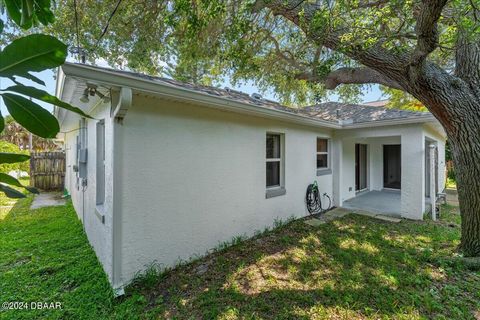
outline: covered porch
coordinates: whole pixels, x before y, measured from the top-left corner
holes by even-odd
[[[337,182],[337,192],[338,202],[340,206],[348,209],[368,211],[373,213],[419,220],[430,210],[430,202],[429,198],[431,177],[436,181],[432,189],[436,192],[443,190],[437,169],[443,162],[439,164],[437,159],[443,159],[444,150],[439,148],[435,140],[429,138],[423,128],[418,126],[399,126],[387,128],[382,132],[381,130],[358,129],[345,132],[343,137],[339,137],[341,174]],[[435,159],[430,158],[430,144],[435,147]]]

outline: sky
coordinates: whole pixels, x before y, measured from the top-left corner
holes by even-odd
[[[55,92],[55,87],[56,81],[54,78],[55,74],[55,70],[47,70],[42,72],[41,73],[32,73],[45,82],[46,87],[42,87],[42,86],[33,82],[22,78],[21,82],[27,85],[33,86],[46,91],[54,96]],[[382,99],[382,94],[377,84],[369,90],[365,90],[361,99],[364,102],[376,101]],[[233,89],[241,91],[250,94],[254,93],[259,91],[252,82],[246,83],[238,86],[234,86],[227,80],[219,87],[223,87],[227,86]],[[14,84],[8,79],[4,78],[0,78],[0,88],[5,88]],[[6,109],[2,99],[0,99],[0,107],[1,113],[5,116],[9,111]],[[264,97],[271,100],[277,100],[272,92],[262,94]],[[54,108],[49,104],[35,101],[50,111]],[[338,96],[333,95],[329,97],[331,101],[338,101]],[[98,65],[106,66],[103,62]]]

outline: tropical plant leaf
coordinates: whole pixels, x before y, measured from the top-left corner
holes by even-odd
[[[4,28],[4,24],[3,20],[0,19],[0,33],[2,33]]]
[[[63,64],[67,56],[67,46],[62,42],[51,36],[40,34],[33,34],[19,38],[13,41],[0,52],[0,76],[10,77],[15,75],[27,78],[31,80],[36,79],[40,80],[28,72],[38,72],[57,67]]]
[[[35,3],[36,4],[35,9],[35,15],[39,22],[46,26],[49,24],[54,22],[55,18],[53,13],[50,8],[51,8],[50,0],[36,0]]]
[[[32,81],[39,84],[43,86],[45,86],[45,82],[32,74],[28,73],[27,73],[22,76],[22,77]]]
[[[5,104],[11,116],[22,126],[32,133],[44,138],[54,138],[60,129],[57,119],[49,112],[37,104],[21,96],[9,93],[3,93],[2,96]]]
[[[8,186],[1,184],[0,185],[0,191],[4,192],[8,198],[24,198],[26,197],[23,193],[12,188]]]
[[[30,159],[30,156],[25,154],[10,153],[0,152],[0,164],[9,163],[14,163],[23,162]]]
[[[16,86],[11,86],[3,90],[6,91],[11,91],[25,95],[60,107],[76,113],[84,117],[88,118],[93,119],[93,118],[85,113],[80,109],[60,100],[56,97],[51,95],[44,91],[31,86],[15,85]]]
[[[21,5],[21,1],[15,0],[4,0],[5,6],[7,10],[8,15],[16,24],[24,29],[28,29],[32,25],[30,20],[30,24],[27,23],[27,21],[22,21]]]
[[[2,133],[5,127],[5,121],[3,116],[0,110],[0,133]]]
[[[54,21],[54,17],[53,13],[50,8],[51,6],[50,0],[4,0],[7,10],[9,17],[19,26],[24,29],[28,29],[33,26],[37,26],[39,21],[42,25],[47,25]]]
[[[29,186],[25,186],[22,184],[15,178],[5,173],[0,173],[0,182],[3,183],[19,187],[24,188],[33,193],[37,194],[39,193],[38,189]]]

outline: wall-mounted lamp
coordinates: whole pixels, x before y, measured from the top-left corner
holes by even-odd
[[[89,96],[94,96],[96,95],[100,97],[105,103],[109,101],[110,100],[109,97],[103,94],[97,90],[97,86],[96,85],[87,83],[87,88],[84,89],[82,96],[79,100],[83,103],[88,103],[89,101]]]

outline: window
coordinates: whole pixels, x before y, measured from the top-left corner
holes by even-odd
[[[330,165],[329,153],[330,151],[330,143],[329,139],[321,138],[317,138],[316,149],[316,159],[317,175],[331,174]]]
[[[267,189],[266,198],[268,198],[285,194],[284,182],[284,178],[283,147],[283,136],[280,134],[275,134],[267,133],[266,138],[266,185]]]
[[[317,169],[326,169],[329,167],[328,162],[328,139],[318,138],[317,139]]]
[[[105,198],[105,124],[104,120],[99,120],[96,125],[96,205],[103,205]]]

